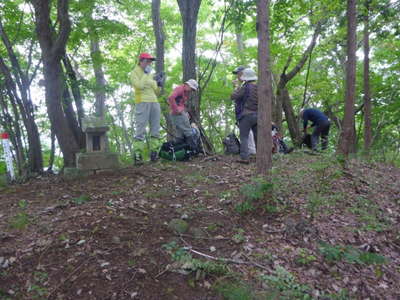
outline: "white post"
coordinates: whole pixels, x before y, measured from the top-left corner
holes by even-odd
[[[12,158],[11,150],[10,146],[9,137],[8,133],[2,133],[1,136],[3,147],[4,154],[4,158],[6,163],[7,170],[9,174],[11,180],[15,180],[15,175]]]

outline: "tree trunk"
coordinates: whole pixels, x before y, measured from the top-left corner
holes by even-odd
[[[257,127],[258,131],[257,136],[257,173],[268,178],[271,174],[272,162],[272,148],[271,125],[272,87],[272,75],[271,68],[269,24],[269,0],[259,0],[257,6],[258,47],[258,59],[259,69],[258,92],[258,122]]]
[[[14,96],[18,104],[23,122],[27,132],[29,147],[29,172],[43,172],[43,161],[41,145],[39,133],[35,120],[33,106],[29,94],[30,84],[31,80],[29,80],[26,74],[22,69],[7,34],[4,30],[1,20],[0,21],[0,35],[11,62],[12,68],[12,73],[8,68],[2,58],[0,56],[0,70],[7,79],[9,87],[13,90]],[[12,79],[12,75],[14,76],[14,80]],[[17,94],[17,87],[19,92]]]
[[[296,117],[295,113],[291,104],[291,99],[288,91],[286,87],[282,90],[282,103],[283,109],[285,113],[286,119],[286,123],[287,121],[289,131],[292,141],[295,146],[300,147],[301,145],[301,138],[302,140],[301,132],[298,125],[298,121]]]
[[[369,53],[370,49],[369,44],[369,4],[370,0],[366,0],[365,3],[364,29],[364,72],[363,76],[364,86],[364,149],[366,153],[368,153],[371,145],[372,139],[371,110],[371,102],[369,78]]]
[[[35,13],[36,30],[42,53],[44,77],[45,81],[45,95],[47,110],[50,121],[58,140],[59,145],[63,154],[64,162],[65,167],[75,167],[75,155],[79,150],[78,143],[69,127],[62,105],[62,101],[65,84],[63,77],[63,73],[60,61],[64,53],[71,27],[68,12],[68,0],[57,0],[57,18],[59,25],[59,31],[56,35],[51,25],[51,0],[31,0],[34,7]]]
[[[354,115],[355,91],[356,77],[355,79],[356,71],[356,29],[357,25],[356,20],[357,13],[356,6],[356,0],[347,0],[347,53],[346,76],[345,104],[343,126],[339,141],[338,152],[342,154],[347,158],[349,154],[355,151],[355,119]]]
[[[91,50],[90,53],[93,65],[94,72],[96,81],[95,94],[95,100],[96,98],[95,107],[95,113],[97,117],[104,119],[105,115],[106,86],[106,82],[103,70],[102,63],[103,60],[99,44],[99,37],[96,28],[92,25],[93,21],[90,15],[89,27],[90,45]]]
[[[156,43],[156,58],[157,56],[156,65],[156,72],[158,73],[165,72],[164,67],[165,42],[165,34],[163,29],[163,25],[160,14],[160,10],[161,0],[152,0],[152,15],[153,27]],[[172,140],[175,134],[171,119],[169,113],[168,109],[165,109],[166,106],[164,104],[163,114],[166,121],[167,131],[167,139]],[[164,98],[164,85],[161,90],[161,97]]]
[[[71,62],[67,54],[65,54],[63,58],[63,63],[67,77],[69,78],[69,82],[74,99],[76,108],[77,109],[78,121],[80,127],[82,128],[82,121],[85,115],[84,111],[82,98],[78,81],[75,70],[74,70]]]
[[[118,118],[121,123],[123,134],[123,139],[124,149],[127,147],[129,150],[130,155],[133,157],[133,153],[132,142],[129,137],[129,133],[128,133],[122,107],[121,109],[121,104],[117,102],[117,101],[113,96],[114,105],[116,109]]]
[[[301,70],[309,57],[314,48],[316,44],[317,39],[322,30],[322,20],[316,24],[316,25],[312,39],[309,45],[298,62],[289,73],[287,70],[291,62],[292,58],[290,55],[287,61],[280,76],[279,81],[277,85],[277,94],[275,100],[273,115],[273,119],[276,125],[280,128],[282,124],[282,113],[283,105],[287,106],[286,111],[290,111],[293,112],[293,107],[288,96],[288,92],[286,87],[288,82],[294,78]],[[294,145],[298,143],[297,133],[293,141]],[[285,115],[286,119],[294,117]],[[296,125],[298,128],[298,124],[296,120]],[[292,106],[289,110],[288,106]],[[296,132],[300,130],[297,128]],[[294,127],[294,124],[290,125]]]
[[[183,24],[182,53],[183,81],[184,82],[190,79],[197,79],[196,72],[196,57],[195,53],[196,45],[197,23],[199,9],[201,4],[201,0],[194,0],[190,1],[184,0],[177,0]],[[192,94],[191,100],[189,101],[188,110],[192,120],[198,125],[200,125],[200,105],[198,92]]]
[[[14,99],[13,95],[9,95],[11,107],[13,112],[14,118],[12,118],[8,110],[8,107],[4,97],[2,89],[0,89],[0,104],[2,112],[0,123],[4,130],[10,134],[10,140],[15,150],[16,154],[16,160],[18,172],[18,176],[25,177],[26,175],[26,169],[25,165],[26,161],[22,139],[21,130],[19,122],[20,117],[17,106]]]
[[[55,139],[56,137],[54,132],[51,128],[51,147],[49,160],[47,172],[50,173],[54,172],[53,171],[54,162],[55,158],[55,149],[56,151],[55,143]]]
[[[63,96],[63,108],[69,127],[71,130],[78,144],[79,148],[84,149],[86,144],[85,139],[85,135],[82,131],[82,129],[79,125],[76,114],[73,108],[72,102],[73,102],[69,89],[67,85],[65,85]]]

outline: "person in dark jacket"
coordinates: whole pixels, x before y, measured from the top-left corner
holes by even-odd
[[[235,109],[236,119],[239,125],[240,137],[240,155],[241,159],[239,162],[249,164],[249,154],[248,141],[250,129],[253,133],[256,145],[257,143],[257,114],[258,106],[257,83],[256,85],[257,76],[253,69],[247,68],[242,71],[240,79],[243,83],[240,88],[236,89],[231,96],[231,99],[235,101]]]
[[[327,148],[328,142],[328,138],[330,127],[330,122],[328,117],[324,113],[317,109],[309,108],[310,109],[305,109],[300,112],[300,116],[303,120],[303,129],[305,136],[307,133],[307,126],[309,121],[312,121],[311,127],[314,127],[314,130],[311,136],[311,147],[313,151],[317,151],[317,147],[319,142],[319,138],[321,135],[321,149],[324,150]]]

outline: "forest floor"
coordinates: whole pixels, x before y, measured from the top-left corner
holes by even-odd
[[[98,174],[78,180],[69,181],[56,176],[38,178],[27,183],[2,188],[0,198],[0,299],[181,299],[200,300],[223,299],[239,300],[254,299],[400,299],[400,168],[353,159],[347,169],[343,169],[333,156],[326,155],[314,156],[295,152],[287,156],[276,155],[273,162],[273,191],[267,202],[269,184],[254,178],[256,164],[242,165],[235,162],[236,158],[226,156],[200,157],[188,162],[161,162],[125,168],[114,172]],[[183,234],[176,233],[172,228],[182,230]]]

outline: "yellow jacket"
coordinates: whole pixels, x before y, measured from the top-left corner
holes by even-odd
[[[145,74],[142,68],[138,64],[132,72],[131,77],[132,84],[134,88],[135,92],[135,103],[148,102],[158,102],[157,97],[160,91],[160,89],[157,85],[156,81],[153,79],[153,75],[149,74]]]

